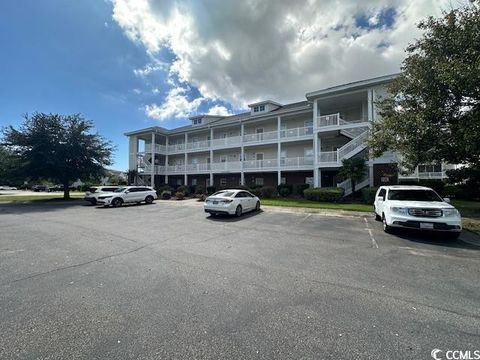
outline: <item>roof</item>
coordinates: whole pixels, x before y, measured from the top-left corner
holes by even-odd
[[[382,188],[386,188],[391,190],[395,189],[396,190],[432,190],[431,188],[422,186],[414,185],[390,185],[388,186],[381,186]]]
[[[307,93],[305,97],[309,100],[316,97],[320,97],[328,94],[329,95],[342,92],[355,90],[369,86],[372,86],[384,84],[390,82],[394,79],[399,76],[400,73],[396,73],[394,74],[386,75],[378,77],[357,81],[335,86],[326,88],[319,90]]]

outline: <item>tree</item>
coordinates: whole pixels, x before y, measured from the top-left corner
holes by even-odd
[[[129,170],[125,173],[127,174],[127,178],[128,184],[132,184],[136,185],[137,181],[138,172],[139,171],[131,169],[133,170]]]
[[[18,171],[19,165],[19,158],[12,153],[9,149],[2,145],[0,145],[0,185],[18,186],[22,184],[22,180]]]
[[[4,146],[21,159],[21,170],[25,176],[35,179],[50,179],[64,185],[64,199],[70,199],[69,186],[76,179],[97,178],[104,174],[104,167],[111,165],[114,148],[111,143],[97,133],[92,133],[93,123],[83,118],[80,114],[66,115],[35,113],[30,117],[26,114],[24,122],[18,130],[10,126],[3,130],[4,140]]]
[[[365,175],[367,171],[367,166],[364,158],[357,157],[351,157],[353,158],[343,159],[342,161],[342,165],[339,169],[339,175],[345,179],[350,179],[352,183],[352,197],[354,197],[356,183],[362,179]]]
[[[401,153],[400,166],[411,172],[419,164],[444,162],[456,164],[460,163],[479,168],[480,162],[480,7],[477,1],[472,1],[470,5],[445,13],[442,18],[436,19],[431,17],[420,23],[418,27],[424,31],[424,36],[407,47],[407,56],[402,64],[402,73],[390,84],[389,91],[392,95],[378,101],[380,120],[374,123],[369,144],[373,156],[378,157],[388,149]]]

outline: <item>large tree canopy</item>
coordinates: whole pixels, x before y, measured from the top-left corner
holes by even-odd
[[[377,157],[387,150],[398,151],[402,156],[400,164],[409,171],[422,163],[460,163],[475,167],[480,166],[480,5],[476,2],[472,2],[468,6],[445,13],[442,19],[429,18],[418,25],[425,35],[407,48],[407,56],[402,65],[402,73],[390,86],[391,97],[380,100],[377,104],[379,108],[380,120],[374,123],[369,143],[373,156]]]
[[[66,115],[35,113],[32,117],[26,116],[23,124],[18,130],[11,126],[3,130],[4,136],[4,145],[20,159],[21,170],[25,177],[36,179],[44,178],[56,181],[65,186],[64,198],[69,198],[69,185],[77,179],[96,178],[103,174],[105,166],[111,165],[114,148],[111,143],[96,133],[92,133],[93,125],[91,121],[84,119],[80,114]]]

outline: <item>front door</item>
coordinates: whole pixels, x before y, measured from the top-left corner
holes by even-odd
[[[264,158],[263,155],[265,154],[261,153],[256,153],[256,167],[259,168],[263,167],[263,162]]]

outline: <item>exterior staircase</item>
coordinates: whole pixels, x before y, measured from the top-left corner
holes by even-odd
[[[337,183],[337,187],[345,189],[344,190],[344,197],[348,196],[348,195],[352,194],[352,183],[350,179],[348,179],[338,184]],[[369,186],[370,181],[368,173],[364,178],[357,183],[355,185],[355,189],[356,191],[368,186]]]
[[[346,158],[350,158],[366,148],[367,144],[367,140],[369,135],[369,131],[367,130],[355,137],[349,142],[344,145],[335,151],[324,152],[320,152],[318,162],[320,167],[327,166],[341,166],[341,161]]]

